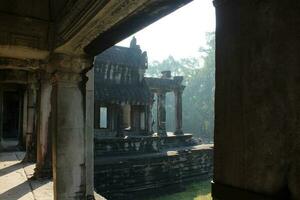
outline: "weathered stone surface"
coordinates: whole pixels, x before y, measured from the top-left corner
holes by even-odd
[[[192,146],[179,149],[172,151],[164,151],[157,153],[151,153],[139,155],[127,155],[111,157],[103,156],[102,157],[98,156],[95,159],[95,190],[104,196],[109,199],[137,199],[144,195],[150,194],[151,192],[160,190],[165,192],[170,189],[174,190],[183,187],[186,182],[208,177],[212,176],[213,166],[213,145],[200,145],[198,146]]]
[[[287,200],[290,193],[293,199],[300,199],[300,181],[299,177],[300,167],[299,153],[300,111],[299,105],[300,97],[300,59],[299,55],[300,49],[300,40],[299,36],[300,28],[300,1],[282,1],[278,0],[268,1],[229,1],[219,1],[216,11],[217,15],[216,44],[216,77],[215,142],[215,161],[214,182],[219,183],[263,194],[274,195],[286,193]]]
[[[86,120],[87,115],[85,111],[86,107],[86,81],[82,80],[82,73],[83,73],[90,68],[91,60],[80,57],[74,57],[69,55],[59,54],[53,54],[46,69],[50,71],[53,70],[51,79],[52,83],[51,98],[51,130],[53,137],[52,143],[53,155],[53,180],[55,189],[54,192],[54,199],[62,199],[66,200],[81,199],[86,199],[88,195],[94,195],[87,192],[87,175],[90,173],[86,173],[87,161],[93,164],[93,159],[89,159],[86,154],[87,149],[92,149],[93,145],[89,145],[88,141],[92,141],[93,135],[87,131]]]

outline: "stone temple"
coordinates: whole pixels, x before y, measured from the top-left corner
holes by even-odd
[[[51,192],[55,200],[94,199],[94,189],[108,195],[117,190],[121,197],[125,193],[130,194],[145,188],[139,181],[150,187],[164,188],[165,180],[171,181],[184,176],[185,165],[165,165],[166,153],[162,153],[164,149],[144,157],[142,161],[130,154],[130,150],[143,150],[141,136],[135,135],[134,129],[144,129],[143,121],[145,125],[144,137],[154,139],[150,134],[146,107],[146,103],[122,103],[110,102],[103,104],[103,92],[99,93],[98,116],[109,114],[109,105],[123,111],[117,116],[120,125],[116,129],[120,142],[116,142],[114,146],[104,145],[109,138],[102,138],[105,131],[100,126],[112,126],[110,118],[94,122],[94,82],[93,69],[97,73],[95,66],[102,70],[101,64],[94,61],[94,57],[108,49],[123,39],[190,2],[192,0],[126,0],[122,1],[94,0],[12,0],[0,2],[0,119],[1,166],[7,160],[5,151],[11,150],[12,144],[6,142],[11,138],[15,138],[20,149],[27,150],[24,162],[36,162],[35,177],[53,176],[53,186]],[[300,135],[300,92],[300,36],[300,2],[296,0],[214,0],[216,15],[216,71],[214,153],[214,171],[212,187],[212,195],[214,200],[241,199],[300,199]],[[172,138],[165,135],[164,112],[163,105],[164,93],[149,82],[150,94],[155,93],[159,98],[159,131],[156,143]],[[7,176],[19,171],[9,167],[1,168],[3,184],[0,188],[0,199],[6,199],[5,194],[23,195],[18,189],[28,183],[23,181],[4,192],[3,188],[12,180]],[[167,155],[170,162],[184,162],[179,153],[192,157],[193,153],[168,151]],[[128,149],[128,155],[119,156],[127,160],[117,162],[108,154],[114,154],[119,148]],[[175,77],[171,78],[165,73],[162,82],[173,82]],[[156,184],[156,176],[169,174]],[[196,19],[192,23],[196,26],[202,26]],[[99,124],[99,129],[94,132],[94,124]],[[181,133],[175,131],[175,138],[179,138]],[[120,179],[128,181],[116,185]],[[136,179],[131,180],[133,172]],[[146,165],[147,156],[151,157]],[[108,180],[115,180],[112,184]]]
[[[114,46],[95,57],[94,69],[95,87],[95,139],[95,164],[94,168],[95,190],[109,199],[138,199],[147,194],[160,189],[165,192],[169,190],[180,189],[186,182],[211,177],[212,173],[212,145],[201,145],[192,139],[192,134],[182,133],[182,93],[185,87],[182,85],[183,77],[179,76],[172,77],[170,71],[163,71],[160,78],[144,77],[148,64],[147,53],[142,51],[133,38],[129,47]],[[175,131],[166,133],[166,110],[165,105],[167,92],[173,92],[175,97]],[[157,133],[153,132],[154,120],[157,124]],[[155,94],[157,98],[157,107],[153,108]],[[157,109],[157,116],[153,116],[152,109]]]

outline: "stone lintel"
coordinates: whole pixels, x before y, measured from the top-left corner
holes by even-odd
[[[60,40],[57,45],[55,52],[63,52],[71,54],[80,55],[84,54],[83,49],[94,39],[101,33],[106,31],[118,23],[144,4],[147,0],[135,0],[131,1],[93,1],[93,3],[85,3],[78,1],[72,6],[78,9],[73,9],[67,14],[63,17],[61,21],[58,25],[59,29]],[[84,9],[85,15],[80,14]],[[78,19],[80,16],[80,20]]]

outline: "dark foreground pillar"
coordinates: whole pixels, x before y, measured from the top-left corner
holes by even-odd
[[[279,0],[266,1],[224,0],[215,0],[217,21],[216,38],[216,91],[215,114],[215,133],[214,180],[216,185],[213,195],[217,200],[227,199],[226,194],[231,194],[231,199],[255,199],[244,196],[250,193],[263,197],[268,196],[272,199],[300,199],[299,189],[300,185],[300,107],[300,54],[300,2],[296,0],[285,1]]]

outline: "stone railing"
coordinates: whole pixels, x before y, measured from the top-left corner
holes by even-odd
[[[140,154],[160,152],[168,149],[181,148],[179,147],[189,146],[197,144],[193,138],[192,140],[192,134],[186,134],[182,135],[162,136],[134,136],[121,138],[115,137],[107,138],[99,137],[95,136],[95,157],[101,156],[118,155],[128,155],[133,154],[135,155]]]

